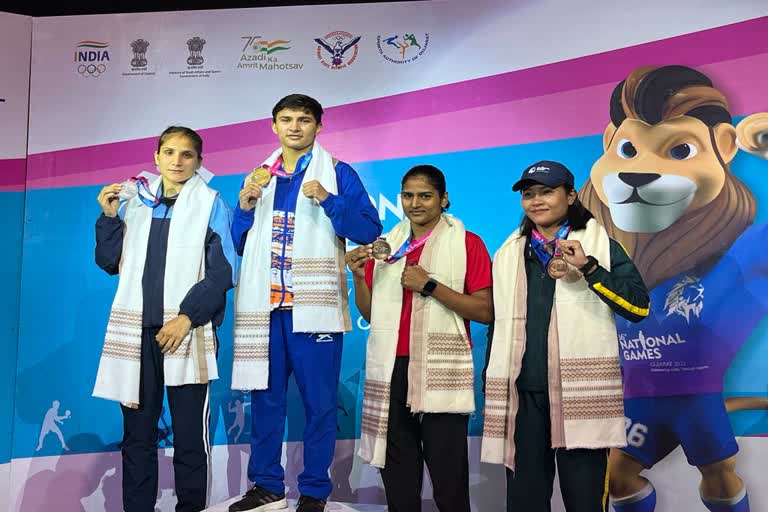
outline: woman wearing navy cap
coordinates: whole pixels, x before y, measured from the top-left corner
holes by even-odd
[[[525,215],[521,224],[496,253],[493,265],[495,319],[486,372],[486,397],[482,460],[507,466],[507,511],[549,512],[556,466],[565,507],[568,512],[608,511],[608,450],[625,444],[623,395],[614,312],[634,322],[647,317],[649,302],[647,290],[638,271],[620,244],[612,240],[578,199],[572,173],[559,162],[542,161],[527,167],[512,189],[522,191],[521,205]]]

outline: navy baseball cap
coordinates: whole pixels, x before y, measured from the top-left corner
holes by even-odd
[[[527,167],[523,172],[521,177],[513,186],[512,191],[519,191],[529,184],[541,184],[553,188],[567,184],[574,188],[574,177],[570,170],[564,165],[558,162],[542,160]]]

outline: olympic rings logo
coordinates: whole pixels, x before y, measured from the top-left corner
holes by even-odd
[[[97,77],[106,71],[106,66],[103,64],[90,64],[86,65],[82,64],[77,67],[77,72],[83,76],[90,76]]]

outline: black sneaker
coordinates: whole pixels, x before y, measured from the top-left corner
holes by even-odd
[[[326,503],[326,499],[319,499],[307,496],[301,495],[297,507],[296,512],[324,512]]]
[[[284,493],[280,494],[273,493],[255,484],[253,488],[246,492],[241,500],[229,506],[229,512],[261,512],[281,510],[287,509],[288,505]]]

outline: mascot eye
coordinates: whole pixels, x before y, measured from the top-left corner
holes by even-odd
[[[617,152],[618,156],[624,159],[631,159],[637,155],[637,150],[634,146],[629,140],[625,139],[621,139],[618,144],[617,148]]]
[[[680,160],[684,160],[689,159],[693,157],[698,153],[697,149],[695,145],[691,144],[683,143],[685,144],[680,144],[673,147],[669,150],[669,154],[673,159]]]

